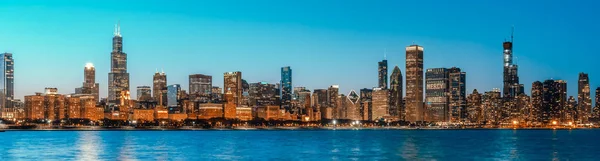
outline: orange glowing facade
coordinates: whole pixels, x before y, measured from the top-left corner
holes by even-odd
[[[226,102],[224,106],[224,118],[227,119],[235,119],[236,117],[236,110],[237,106],[235,102],[235,100],[231,91],[229,91],[225,94]]]
[[[236,118],[242,121],[247,121],[252,120],[252,108],[248,107],[237,107],[235,111],[236,113]]]
[[[133,112],[133,120],[140,121],[144,121],[149,122],[154,121],[154,114],[155,110],[151,109],[134,109]]]
[[[221,104],[209,103],[205,103],[207,104],[200,104],[199,110],[198,119],[204,119],[219,118],[223,117],[223,105]]]

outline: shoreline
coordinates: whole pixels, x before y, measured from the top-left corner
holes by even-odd
[[[567,128],[563,127],[559,128],[548,128],[544,127],[526,128],[434,128],[428,127],[430,128],[402,127],[331,127],[247,127],[225,128],[193,128],[189,127],[179,128],[157,127],[142,128],[126,127],[115,128],[93,127],[84,127],[82,128],[44,128],[22,129],[0,129],[0,132],[21,131],[314,131],[332,131],[339,130],[343,131],[364,130],[411,130],[409,131],[416,130],[579,130],[600,129],[600,128],[590,128],[586,127],[572,128]]]

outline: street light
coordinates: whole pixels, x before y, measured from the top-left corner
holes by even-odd
[[[553,126],[554,125],[557,125],[557,121],[552,121]]]

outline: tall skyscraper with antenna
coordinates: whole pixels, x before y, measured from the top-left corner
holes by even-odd
[[[504,71],[503,72],[503,96],[506,98],[511,98],[523,93],[524,89],[524,88],[523,84],[519,84],[518,70],[518,66],[515,64],[513,64],[513,44],[514,26],[512,29],[510,41],[507,41],[503,42],[503,58],[504,62],[503,67]]]
[[[118,22],[115,26],[115,29],[112,46],[114,47],[111,53],[111,70],[109,74],[108,83],[108,99],[109,103],[118,103],[120,95],[124,91],[129,91],[129,73],[127,73],[127,54],[123,52],[123,42],[122,44],[123,39],[120,30],[120,25]]]
[[[385,89],[389,88],[388,87],[388,66],[386,56],[384,51],[384,58],[382,61],[378,62],[378,88]]]

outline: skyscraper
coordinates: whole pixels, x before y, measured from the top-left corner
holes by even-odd
[[[212,91],[212,76],[208,75],[198,74],[191,74],[193,75],[189,75],[189,93],[191,100],[204,102],[208,102],[210,99]]]
[[[85,65],[84,72],[84,80],[81,92],[83,94],[89,94],[93,96],[95,101],[98,102],[99,100],[99,84],[95,82],[95,68],[93,64],[92,63],[88,63]]]
[[[598,87],[597,89],[596,87],[595,94],[595,102],[596,102],[595,106],[593,110],[593,114],[597,119],[600,118],[600,87]]]
[[[167,100],[168,108],[170,113],[176,113],[180,111],[179,108],[180,103],[179,103],[181,91],[181,86],[178,84],[172,84],[174,85],[170,85],[166,88],[168,89],[167,96]]]
[[[419,121],[423,121],[423,61],[424,63],[423,56],[423,47],[416,45],[411,45],[406,48],[406,108],[406,121],[414,122]]]
[[[468,96],[468,106],[467,104],[468,118],[469,122],[474,123],[481,124],[481,123],[483,120],[483,116],[484,112],[482,108],[482,96],[475,88],[472,93]]]
[[[387,67],[388,67],[386,58],[380,62],[378,62],[378,87],[382,89],[387,89],[388,83],[388,71]]]
[[[0,64],[0,112],[1,112],[6,108],[11,108],[13,107],[12,103],[14,98],[14,61],[11,53],[2,53],[0,56],[1,57]]]
[[[449,103],[450,117],[450,121],[455,122],[459,122],[465,119],[467,114],[466,105],[466,72],[461,72],[460,68],[453,67],[448,69],[449,87]]]
[[[362,118],[360,114],[360,104],[359,95],[353,90],[352,89],[346,98],[347,99],[346,108],[346,119],[353,120],[362,120]]]
[[[579,116],[578,120],[583,123],[588,121],[588,118],[591,117],[592,108],[592,104],[591,93],[590,95],[591,89],[589,83],[589,78],[587,73],[579,73],[578,88],[578,97],[577,95],[578,101],[578,106],[577,110],[579,114],[578,116]]]
[[[138,101],[147,101],[151,100],[152,96],[151,95],[151,87],[147,86],[137,86],[137,97],[136,97]]]
[[[555,121],[559,122],[564,121],[566,112],[567,92],[566,94],[567,86],[566,81],[560,80],[547,80],[543,82],[543,96],[541,112],[542,123],[548,124],[549,123]]]
[[[445,122],[449,121],[449,112],[448,108],[449,104],[449,99],[448,92],[449,94],[448,74],[448,70],[445,68],[431,68],[426,70],[426,111],[426,115],[427,121],[440,122]]]
[[[278,92],[275,84],[270,84],[266,82],[260,82],[256,83],[250,83],[249,86],[250,86],[249,91],[249,105],[252,106],[274,106],[279,105],[277,98]]]
[[[360,110],[361,111],[360,113],[363,120],[372,120],[372,103],[373,93],[373,89],[364,88],[360,90],[360,105],[361,103]]]
[[[339,92],[339,85],[332,85],[328,88],[327,92],[328,104],[328,108],[331,108],[332,114],[331,112],[331,116],[334,118],[332,119],[339,119],[340,108],[338,105],[339,96],[338,98]]]
[[[503,58],[504,62],[503,83],[504,81],[503,92],[503,96],[507,98],[511,98],[517,96],[522,93],[523,93],[523,85],[519,83],[518,70],[518,66],[515,64],[513,64],[513,36],[511,33],[511,39],[512,40],[503,42],[503,53],[504,57]]]
[[[243,86],[242,85],[242,73],[238,71],[234,72],[228,72],[224,73],[224,93],[228,93],[230,90],[233,95],[234,101],[236,102],[236,106],[239,106],[243,104],[242,101]]]
[[[292,97],[292,69],[288,66],[281,68],[281,87],[282,85],[281,94],[281,105],[288,110],[290,110]],[[294,110],[296,112],[297,110],[298,109]]]
[[[113,40],[113,49],[111,53],[111,70],[108,77],[108,99],[109,103],[116,103],[120,100],[120,96],[123,91],[129,91],[129,73],[127,73],[127,54],[123,52],[123,40],[122,36],[120,32],[120,27],[118,23],[115,27],[115,30]]]
[[[373,89],[372,98],[372,114],[371,116],[373,120],[378,120],[384,118],[385,116],[389,116],[389,92],[387,89],[375,88]]]
[[[403,104],[403,81],[402,74],[398,66],[395,66],[391,75],[390,80],[390,105],[389,112],[390,116],[396,117],[400,119],[402,119],[401,113],[402,114],[404,109]]]
[[[543,116],[542,110],[544,95],[544,87],[543,83],[539,81],[536,81],[532,83],[531,96],[531,108],[529,113],[532,115],[529,117],[532,122],[541,123],[543,120],[541,116]]]
[[[159,73],[158,71],[154,74],[153,79],[153,90],[152,88],[153,93],[153,97],[158,103],[158,105],[165,106],[167,105],[167,75],[163,72]]]

